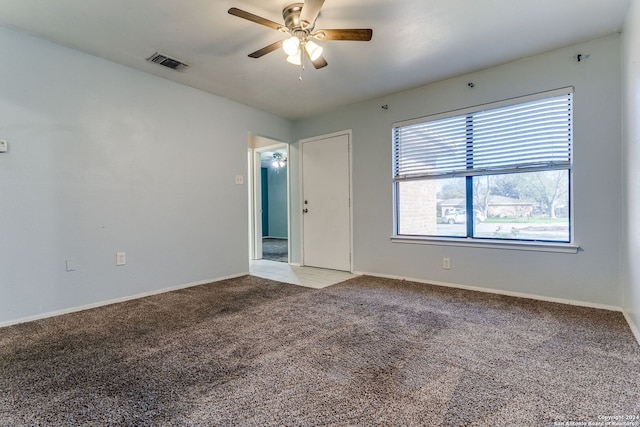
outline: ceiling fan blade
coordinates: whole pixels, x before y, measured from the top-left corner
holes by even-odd
[[[283,41],[281,40],[276,42],[262,48],[248,55],[249,57],[254,58],[259,58],[278,49],[282,46]]]
[[[372,38],[373,29],[324,29],[317,32],[316,35],[320,40],[333,40],[356,41],[370,41]],[[324,37],[320,36],[323,32]]]
[[[300,14],[300,20],[302,28],[305,29],[312,26],[317,18],[321,8],[323,6],[324,0],[305,0]]]
[[[228,10],[229,14],[251,21],[268,27],[276,30],[287,29],[282,25],[277,23],[261,17],[245,11],[234,7],[233,7]]]
[[[314,61],[309,58],[308,54],[307,52],[307,56],[315,68],[315,69],[319,69],[327,66],[328,64],[326,60],[322,55]]]

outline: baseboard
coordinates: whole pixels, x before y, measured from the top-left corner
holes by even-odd
[[[631,330],[639,345],[640,345],[640,331],[633,321],[631,317],[627,311],[623,310],[622,312]]]
[[[377,277],[409,281],[439,286],[489,293],[515,297],[531,299],[542,301],[592,308],[621,312],[623,311],[621,307],[566,299],[549,297],[522,293],[485,288],[458,284],[446,282],[433,281],[400,276],[389,275],[367,272],[353,272],[353,274],[366,275]]]
[[[184,284],[138,294],[90,304],[77,307],[49,312],[5,322],[0,322],[0,328],[4,327],[62,315],[71,313],[100,307],[127,301],[146,297],[187,288],[220,281],[249,275],[249,271],[244,273],[236,274],[222,277]]]

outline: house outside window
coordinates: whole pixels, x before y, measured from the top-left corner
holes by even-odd
[[[573,88],[566,88],[393,124],[394,236],[416,238],[449,238],[470,241],[505,241],[569,243],[573,241],[571,222],[572,106]]]

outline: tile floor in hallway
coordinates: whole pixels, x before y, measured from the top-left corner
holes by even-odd
[[[250,271],[251,275],[312,288],[320,289],[358,276],[348,272],[308,267],[294,266],[283,262],[279,262],[264,260],[250,260]]]

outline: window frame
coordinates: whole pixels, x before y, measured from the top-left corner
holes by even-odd
[[[574,224],[574,172],[573,155],[574,145],[573,114],[574,106],[573,100],[574,88],[570,86],[562,88],[507,99],[421,117],[394,123],[392,125],[392,194],[393,226],[391,241],[395,243],[423,244],[451,246],[458,246],[554,252],[576,253],[580,247],[576,242]],[[466,236],[410,235],[399,233],[400,227],[399,209],[400,211],[399,183],[409,181],[405,179],[396,179],[396,173],[395,128],[415,124],[433,122],[442,119],[472,115],[483,111],[518,105],[563,95],[571,93],[571,123],[570,160],[568,166],[555,169],[568,171],[568,182],[567,186],[569,203],[568,220],[569,242],[519,239],[503,239],[480,237],[473,237],[473,200],[469,188],[472,184],[473,175],[465,175],[465,205],[467,217],[467,229]],[[501,172],[480,174],[489,176],[501,173],[516,174],[521,172],[514,170]],[[555,168],[536,169],[542,171],[549,171]],[[439,179],[437,175],[432,178],[417,178],[420,179]]]

